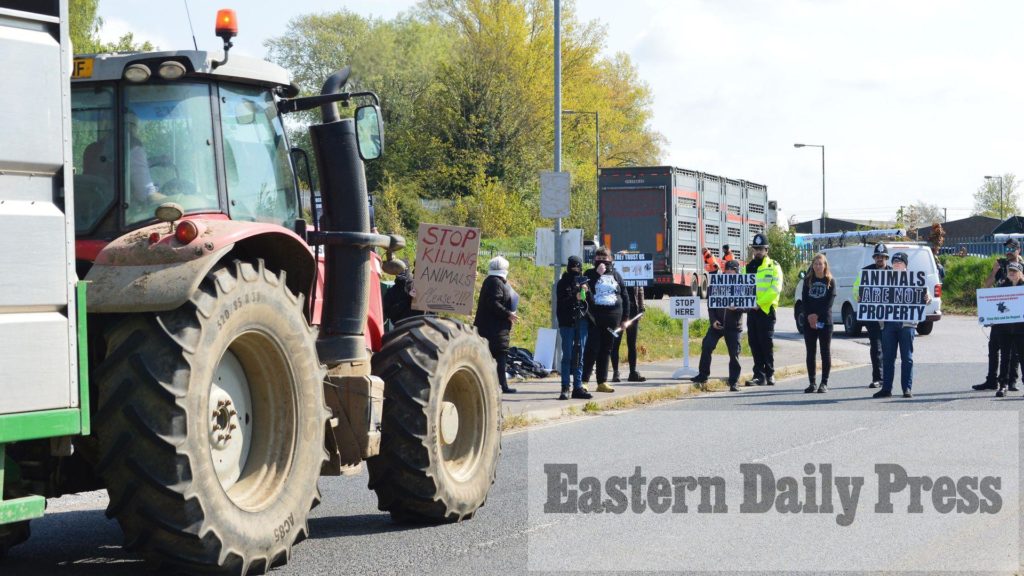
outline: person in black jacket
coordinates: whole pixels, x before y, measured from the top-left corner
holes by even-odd
[[[836,284],[830,272],[828,261],[823,252],[814,256],[809,272],[804,279],[801,301],[805,312],[804,338],[806,350],[806,363],[810,385],[803,392],[808,393],[816,392],[823,393],[827,392],[831,363],[830,346],[833,329],[832,310],[836,289]],[[816,347],[820,347],[821,363],[821,384],[816,386]]]
[[[474,323],[480,335],[488,341],[491,354],[496,359],[499,382],[504,393],[515,393],[517,390],[507,385],[506,364],[510,341],[510,333],[512,326],[518,319],[517,313],[513,311],[512,292],[507,282],[509,263],[505,258],[498,256],[489,261],[488,276],[483,282],[478,300]]]
[[[590,316],[594,333],[589,337],[585,355],[584,381],[588,379],[590,367],[596,366],[597,391],[612,393],[615,389],[607,384],[608,366],[612,347],[618,338],[612,333],[618,329],[625,330],[628,326],[627,321],[632,315],[628,297],[623,279],[613,267],[610,251],[604,247],[600,247],[595,253],[594,267],[585,272],[589,286],[589,298]]]
[[[869,340],[869,352],[872,368],[872,380],[868,388],[878,388],[882,382],[882,371],[881,322],[867,321],[865,325]],[[892,270],[888,263],[889,255],[886,245],[878,242],[875,246],[872,256],[874,263],[863,268],[864,270],[881,269]],[[855,297],[859,297],[856,292],[855,286]]]
[[[1010,362],[1006,365],[1007,373],[1000,373],[999,369],[1003,367],[1000,357],[1000,351],[1004,349],[1000,340],[1006,333],[1006,329],[993,324],[988,343],[988,372],[984,383],[971,386],[975,390],[995,390],[999,381],[1006,380],[1010,391],[1018,391],[1016,384],[1020,359],[1013,349],[1012,345],[1007,348],[1011,350]],[[1007,267],[1010,262],[1020,262],[1020,244],[1011,237],[1004,244],[1006,257],[997,259],[989,275],[985,281],[983,287],[990,288],[1005,280],[1007,276]]]
[[[627,380],[631,382],[643,382],[647,380],[637,370],[637,342],[640,319],[631,322],[625,331],[627,350],[627,358],[630,370]],[[643,286],[628,286],[627,295],[630,302],[631,314],[630,318],[646,311],[644,299],[645,295]],[[613,371],[612,382],[620,382],[619,373],[619,352],[621,339],[621,335],[612,346],[611,355],[611,363]]]
[[[741,369],[739,357],[741,347],[740,338],[742,331],[744,311],[734,307],[713,309],[708,307],[710,326],[702,342],[701,355],[698,367],[698,375],[693,378],[693,382],[700,384],[707,382],[710,372],[713,351],[721,338],[725,337],[726,345],[729,356],[729,378],[728,382],[730,391],[736,392]],[[740,263],[736,259],[725,262],[724,274],[738,274],[740,270]]]
[[[1012,363],[1021,356],[1021,352],[1024,347],[1024,323],[1019,323],[1001,324],[993,325],[991,338],[996,338],[996,333],[998,328],[1000,360],[998,389],[996,393],[997,398],[1005,396],[1008,386],[1015,382],[1008,376]],[[1024,286],[1024,266],[1018,261],[1014,261],[1007,264],[1004,278],[998,283],[996,287],[1015,287]]]
[[[412,309],[412,300],[415,295],[412,272],[407,269],[395,277],[394,285],[390,287],[384,295],[382,305],[385,318],[393,325],[404,319],[425,314],[424,311]]]
[[[574,349],[585,350],[588,338],[588,321],[586,317],[588,309],[588,296],[589,286],[583,273],[583,262],[578,256],[570,256],[565,271],[556,286],[556,312],[559,328],[559,335],[561,342],[561,362],[560,366],[561,386],[560,400],[567,400],[570,396],[570,376],[572,380],[571,398],[588,399],[593,398],[582,386],[583,360],[583,353],[574,353]]]

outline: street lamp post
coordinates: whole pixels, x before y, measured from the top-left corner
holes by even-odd
[[[811,147],[821,148],[822,168],[822,205],[821,228],[821,233],[825,233],[826,231],[825,191],[825,149],[824,145],[804,144],[797,143],[793,145],[796,148]]]
[[[1002,176],[993,176],[987,175],[983,177],[987,180],[999,179],[999,206],[1000,220],[1004,219],[1003,187],[1003,180]]]
[[[561,112],[567,115],[593,115],[595,118],[595,190],[596,192],[595,201],[598,201],[599,191],[600,159],[600,117],[598,111],[584,111],[570,110],[566,109]],[[597,233],[600,235],[600,213],[598,209]]]

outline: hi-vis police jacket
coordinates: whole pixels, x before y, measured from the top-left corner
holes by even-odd
[[[756,295],[757,306],[766,314],[770,314],[772,307],[778,306],[783,285],[783,275],[781,266],[766,255],[755,273]]]

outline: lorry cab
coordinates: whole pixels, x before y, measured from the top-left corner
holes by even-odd
[[[203,51],[175,51],[171,52],[85,55],[75,57],[72,80],[72,156],[76,192],[75,228],[77,239],[102,241],[79,243],[79,259],[93,260],[99,248],[124,232],[157,222],[154,209],[167,201],[181,205],[186,216],[204,214],[208,218],[267,223],[292,228],[300,216],[298,191],[282,119],[278,112],[275,97],[297,95],[284,69],[268,62],[236,56],[222,66]]]

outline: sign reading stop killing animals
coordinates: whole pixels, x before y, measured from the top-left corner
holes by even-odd
[[[923,321],[928,289],[925,271],[861,270],[857,306],[857,321],[882,321],[916,323]]]
[[[419,227],[414,282],[415,294],[412,305],[414,309],[431,312],[445,312],[468,314],[472,312],[480,237],[479,229],[473,228],[421,223]]]

